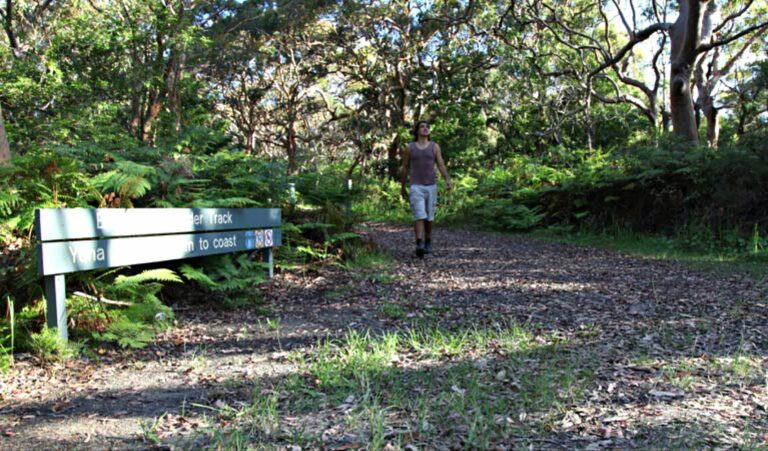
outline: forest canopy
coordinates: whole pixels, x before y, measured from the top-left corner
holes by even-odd
[[[0,9],[4,33],[0,47],[0,104],[11,153],[22,155],[37,146],[95,144],[105,151],[132,146],[160,146],[172,142],[197,148],[208,140],[226,140],[250,157],[286,161],[289,173],[342,159],[367,165],[385,159],[391,169],[410,123],[421,117],[434,120],[452,158],[475,160],[479,154],[501,158],[514,153],[535,154],[554,148],[619,148],[638,141],[655,142],[668,131],[690,142],[702,141],[714,147],[766,129],[766,5],[751,1],[726,2],[687,0],[679,2],[571,1],[272,1],[129,0],[107,1],[6,0]]]

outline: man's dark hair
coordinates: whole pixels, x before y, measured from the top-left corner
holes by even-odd
[[[419,128],[421,124],[425,124],[429,125],[430,124],[426,121],[422,120],[423,121],[417,121],[414,125],[413,132],[412,130],[413,136],[413,138],[414,142],[418,141],[418,134]]]

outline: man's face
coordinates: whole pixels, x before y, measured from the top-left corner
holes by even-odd
[[[418,131],[419,136],[429,136],[429,125],[425,123],[421,123],[419,126]]]

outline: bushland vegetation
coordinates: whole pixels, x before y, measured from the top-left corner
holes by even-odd
[[[282,267],[340,261],[367,251],[354,231],[361,220],[407,220],[396,182],[399,154],[416,119],[430,120],[433,139],[440,143],[458,189],[445,197],[437,220],[458,225],[568,237],[579,233],[652,234],[672,248],[760,260],[768,247],[768,78],[766,4],[748,1],[726,2],[690,0],[619,9],[618,2],[582,1],[566,3],[473,1],[338,1],[121,0],[19,1],[0,5],[0,240],[0,293],[6,309],[0,326],[3,366],[12,362],[12,351],[60,348],[45,328],[32,231],[34,209],[65,207],[283,207],[286,243],[276,257]],[[156,267],[79,273],[70,277],[71,317],[74,338],[125,347],[140,347],[173,319],[173,302],[256,303],[249,288],[263,279],[263,264],[244,254]],[[117,308],[97,299],[125,302]]]

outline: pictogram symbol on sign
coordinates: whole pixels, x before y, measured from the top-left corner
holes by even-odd
[[[264,245],[264,233],[262,230],[258,230],[255,235],[256,247],[263,247]]]
[[[271,230],[265,230],[265,235],[264,239],[265,243],[265,246],[269,247],[273,246],[273,231]]]

